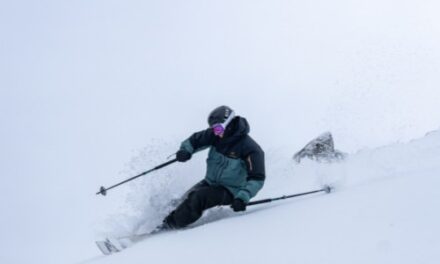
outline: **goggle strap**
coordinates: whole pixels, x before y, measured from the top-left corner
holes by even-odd
[[[233,111],[232,111],[229,116],[222,124],[223,128],[226,129],[226,128],[235,116],[235,112]]]

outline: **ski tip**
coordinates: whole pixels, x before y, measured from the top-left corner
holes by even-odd
[[[111,254],[119,252],[127,248],[127,244],[124,244],[120,239],[116,238],[110,238],[112,237],[108,238],[104,239],[106,240],[97,241],[95,242],[101,252],[105,255],[111,255]]]
[[[111,249],[108,247],[105,241],[97,241],[95,242],[100,251],[105,255],[111,255],[112,253]]]

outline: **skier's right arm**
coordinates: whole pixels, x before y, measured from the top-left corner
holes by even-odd
[[[208,129],[192,134],[189,138],[182,142],[181,147],[180,145],[180,150],[184,150],[192,154],[196,152],[200,151],[210,146],[214,143],[215,139],[215,136],[211,128],[208,128]]]

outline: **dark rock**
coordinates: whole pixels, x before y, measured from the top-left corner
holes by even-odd
[[[337,161],[341,160],[345,158],[346,154],[342,152],[335,149],[334,144],[333,138],[330,132],[327,132],[322,134],[318,137],[309,142],[306,146],[294,155],[293,158],[299,164],[301,160],[306,157],[310,159],[315,160],[319,162],[330,162]]]

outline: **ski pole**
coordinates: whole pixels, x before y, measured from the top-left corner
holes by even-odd
[[[286,199],[295,197],[302,196],[315,193],[322,192],[329,193],[332,191],[332,187],[328,186],[330,185],[326,185],[321,189],[312,191],[301,193],[291,195],[283,196],[275,198],[264,199],[251,202],[248,203],[247,206],[250,206],[258,204],[269,203],[274,201]]]
[[[101,186],[100,191],[95,194],[97,195],[101,194],[104,196],[106,195],[108,190],[112,189],[118,186],[133,180],[137,178],[145,175],[153,171],[160,169],[169,165],[177,161],[177,159],[174,159],[169,161],[155,167],[154,168],[144,172],[140,174],[123,181],[112,186],[108,188],[106,188],[103,186]]]

